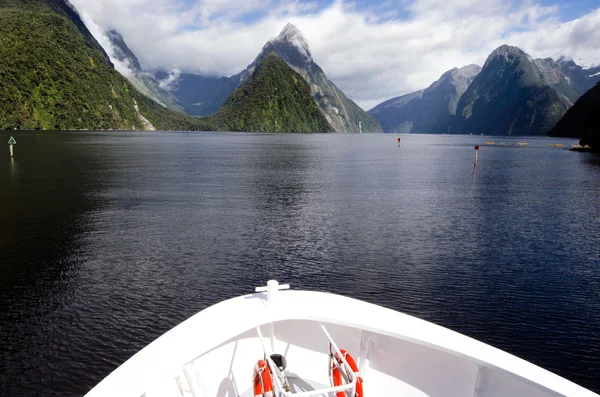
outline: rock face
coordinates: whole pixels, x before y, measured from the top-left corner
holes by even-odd
[[[568,80],[559,64],[555,62],[552,58],[546,58],[544,59],[534,59],[534,65],[538,68],[542,82],[546,85],[554,89],[558,93],[566,98],[570,107],[574,103],[581,94],[578,94]]]
[[[136,55],[130,49],[122,36],[118,31],[112,29],[105,32],[112,46],[110,55],[112,59],[121,63],[127,69],[119,71],[142,93],[151,99],[160,104],[173,110],[181,112],[185,110],[178,103],[176,99],[168,90],[161,88],[159,84],[152,74],[144,73]]]
[[[265,57],[243,84],[228,98],[219,111],[208,119],[220,129],[231,131],[274,132],[329,132],[333,130],[313,99],[308,83],[285,62],[273,53]]]
[[[451,125],[460,98],[482,69],[476,65],[470,65],[460,68],[455,68],[443,74],[439,79],[426,89],[388,100],[370,110],[369,113],[377,119],[385,132],[398,133],[446,133]]]
[[[119,61],[127,63],[131,69],[137,72],[142,72],[142,69],[138,60],[134,53],[129,49],[122,36],[119,32],[114,29],[106,31],[106,34],[114,48],[114,55]]]
[[[581,143],[596,147],[600,147],[600,82],[577,100],[573,107],[569,109],[563,117],[550,132],[550,136],[560,137],[583,138]]]
[[[572,102],[565,95],[559,93],[546,82],[554,82],[560,86],[561,80],[548,71],[542,71],[539,65],[527,54],[516,47],[504,45],[494,51],[488,58],[482,70],[474,80],[460,100],[457,107],[457,115],[448,132],[455,133],[497,135],[546,135],[550,130],[566,112]]]

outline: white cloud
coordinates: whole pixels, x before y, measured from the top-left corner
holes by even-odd
[[[317,3],[288,0],[276,3],[266,0],[205,0],[180,2],[171,0],[70,0],[78,9],[88,15],[101,27],[118,29],[145,69],[163,67],[204,74],[231,75],[240,71],[252,61],[267,40],[277,35],[288,21],[298,26],[308,40],[314,59],[343,91],[366,110],[388,98],[426,87],[452,67],[475,63],[482,65],[490,51],[502,44],[517,45],[535,57],[554,57],[567,55],[584,64],[600,63],[600,8],[576,20],[561,23],[558,7],[545,7],[533,0],[510,2],[502,0],[413,0],[387,1],[368,10],[358,8],[351,3],[339,0],[322,10]],[[248,12],[260,13],[249,22],[244,22]],[[388,19],[399,14],[403,19]]]
[[[132,77],[134,74],[133,67],[127,61],[123,62],[118,60],[115,54],[115,50],[105,32],[105,30],[96,23],[85,10],[78,10],[79,13],[82,20],[90,32],[99,43],[103,47],[113,63],[116,70],[120,72],[124,76],[128,78]]]

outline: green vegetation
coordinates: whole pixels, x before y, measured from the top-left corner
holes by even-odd
[[[63,0],[0,0],[0,129],[122,129],[143,129],[147,127],[140,119],[141,114],[158,130],[218,130],[285,132],[327,132],[333,130],[312,98],[308,84],[283,61],[273,55],[264,61],[246,83],[233,93],[216,115],[205,118],[193,117],[167,109],[137,91],[132,84],[116,71],[106,54],[87,29],[75,11]]]
[[[133,101],[129,85],[114,70],[99,50],[87,46],[84,37],[67,17],[57,14],[47,7],[27,9],[5,7],[0,9],[0,102],[0,128],[45,129],[140,128],[141,124],[132,105]]]
[[[249,79],[231,95],[216,114],[207,118],[221,130],[269,132],[330,132],[332,129],[312,97],[309,85],[304,79],[282,60],[274,54],[270,54],[260,64]]]
[[[157,130],[186,131],[215,131],[217,128],[207,118],[195,117],[171,110],[162,106],[141,94],[137,93],[136,96],[141,114],[148,119]]]
[[[138,103],[142,114],[158,128],[180,129],[188,126],[192,129],[205,127],[206,123],[187,116],[170,112],[137,92],[129,82],[115,70],[104,52],[74,11],[62,0],[0,0],[0,93],[0,129],[139,129],[143,128],[134,106],[134,99]]]

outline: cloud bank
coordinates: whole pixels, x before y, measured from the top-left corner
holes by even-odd
[[[292,22],[302,31],[308,42],[314,58],[331,80],[351,98],[367,110],[381,101],[426,87],[447,70],[473,63],[482,65],[491,51],[502,44],[516,45],[535,57],[557,57],[565,55],[584,65],[600,64],[600,6],[570,21],[562,21],[561,16],[565,5],[546,6],[535,0],[508,2],[504,0],[396,0],[365,4],[339,0],[324,3],[318,1],[220,0],[70,0],[85,17],[86,24],[97,25],[98,30],[114,28],[121,33],[146,71],[157,68],[213,75],[233,75],[251,63],[266,41],[277,35],[287,22]]]

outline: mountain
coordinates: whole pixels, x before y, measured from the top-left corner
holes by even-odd
[[[574,61],[563,56],[558,59],[557,63],[561,68],[567,79],[579,97],[592,88],[598,82],[600,82],[600,66],[596,66],[591,68],[584,68],[581,66],[576,64]]]
[[[455,68],[445,73],[435,82],[426,89],[391,99],[380,104],[368,112],[377,119],[385,132],[398,133],[446,133],[456,112],[457,105],[460,98],[482,69],[476,65],[470,65],[462,68]]]
[[[239,76],[243,82],[261,60],[271,53],[275,53],[304,78],[310,86],[312,94],[322,112],[336,131],[341,132],[382,132],[381,126],[375,119],[351,100],[328,79],[323,71],[314,61],[306,40],[298,29],[289,22],[277,37],[267,42],[258,56]]]
[[[211,128],[205,121],[170,111],[142,95],[122,76],[115,70],[108,56],[90,33],[74,8],[64,0],[0,0],[0,53],[0,129],[150,129]]]
[[[282,59],[306,80],[311,89],[312,96],[327,119],[336,131],[343,132],[382,132],[381,127],[375,119],[353,102],[328,79],[323,71],[314,61],[306,40],[295,26],[288,23],[277,37],[267,42],[253,62],[243,71],[231,77],[200,76],[191,74],[180,74],[171,85],[170,90],[184,110],[190,114],[199,115],[207,115],[216,112],[234,90],[250,77],[260,62],[270,54],[274,53]],[[171,77],[165,72],[159,72],[154,75],[157,80],[167,80]]]
[[[457,116],[450,129],[451,133],[498,135],[546,135],[565,113],[571,104],[566,95],[559,93],[546,83],[553,81],[560,85],[560,79],[553,79],[527,54],[517,47],[504,45],[493,51],[488,58],[483,68],[460,99],[457,108]]]
[[[577,100],[573,107],[570,108],[563,117],[550,132],[550,136],[560,137],[583,138],[581,144],[587,144],[591,146],[600,147],[600,81],[595,86]]]
[[[122,64],[127,70],[121,70],[123,75],[142,93],[156,102],[173,110],[182,112],[184,110],[177,102],[176,98],[167,90],[162,88],[153,76],[142,71],[142,68],[137,57],[130,49],[122,36],[118,31],[112,29],[105,32],[111,44],[112,50],[111,57]]]
[[[307,82],[284,61],[272,52],[260,62],[252,73],[242,85],[228,98],[219,111],[208,119],[220,129],[231,131],[276,132],[329,132],[333,130],[313,99],[310,87]]]

